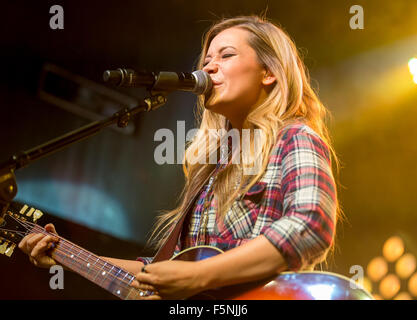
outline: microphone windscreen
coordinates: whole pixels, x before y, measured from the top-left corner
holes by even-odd
[[[207,72],[201,70],[197,70],[192,73],[194,76],[196,80],[196,84],[193,91],[196,95],[207,94],[211,91],[212,87],[212,82],[211,78]]]

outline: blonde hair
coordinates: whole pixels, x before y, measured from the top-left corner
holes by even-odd
[[[202,69],[206,53],[210,44],[214,37],[224,30],[234,27],[240,28],[249,32],[248,44],[255,50],[260,64],[276,77],[276,81],[269,92],[267,98],[258,106],[250,111],[244,123],[242,128],[261,129],[263,133],[260,143],[259,153],[261,168],[256,176],[242,175],[242,164],[230,164],[218,173],[213,189],[215,198],[217,202],[217,214],[222,218],[238,195],[244,193],[261,178],[265,171],[272,147],[276,144],[280,129],[292,122],[301,121],[313,129],[326,144],[331,152],[332,159],[338,168],[338,161],[330,140],[329,134],[325,122],[329,113],[310,86],[308,74],[295,45],[287,34],[277,26],[263,18],[255,16],[240,16],[229,19],[224,19],[212,26],[203,38],[202,49],[197,68]],[[188,161],[195,158],[195,153],[200,147],[206,151],[200,160],[207,160],[213,154],[219,154],[219,147],[222,136],[215,132],[226,132],[230,129],[227,118],[204,108],[204,96],[199,96],[197,103],[197,110],[196,119],[199,124],[199,129],[191,142],[186,149],[183,168],[186,180],[181,195],[182,200],[177,208],[159,216],[150,241],[156,241],[156,247],[161,245],[168,235],[176,220],[185,208],[193,193],[194,189],[206,179],[215,166],[207,161]],[[234,188],[238,180],[239,188]]]

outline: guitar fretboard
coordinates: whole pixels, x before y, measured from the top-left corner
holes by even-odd
[[[140,295],[140,291],[130,285],[135,278],[134,275],[115,265],[74,244],[60,237],[60,241],[55,246],[51,253],[52,258],[64,266],[98,285],[121,299],[130,300],[138,298]]]

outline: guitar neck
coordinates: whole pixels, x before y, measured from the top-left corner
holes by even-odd
[[[51,257],[59,263],[76,273],[91,281],[121,299],[128,300],[136,299],[139,295],[139,291],[130,285],[135,278],[134,275],[80,247],[59,236],[60,240],[51,252]]]

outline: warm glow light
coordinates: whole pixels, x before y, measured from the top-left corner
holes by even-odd
[[[395,296],[393,300],[412,300],[412,298],[408,292],[401,292],[396,296]]]
[[[387,263],[383,257],[374,257],[369,263],[367,267],[367,274],[369,278],[373,281],[378,281],[386,274],[388,270],[388,266]]]
[[[417,58],[413,58],[409,60],[408,65],[409,69],[411,74],[416,75],[417,73]]]
[[[400,288],[400,282],[399,278],[395,275],[393,274],[389,274],[381,281],[379,287],[379,291],[384,298],[386,299],[390,299],[399,292]]]
[[[417,297],[417,273],[415,273],[409,280],[408,285],[408,289],[411,294],[416,297]]]
[[[400,278],[405,279],[407,278],[415,271],[416,267],[416,259],[412,254],[408,253],[404,255],[396,262],[395,269],[397,274]]]
[[[393,262],[399,258],[404,252],[404,244],[401,238],[397,236],[393,236],[386,240],[386,241],[383,246],[383,254],[386,259],[390,262]]]
[[[413,76],[413,80],[417,85],[417,58],[413,58],[409,60],[408,65],[410,72]]]

